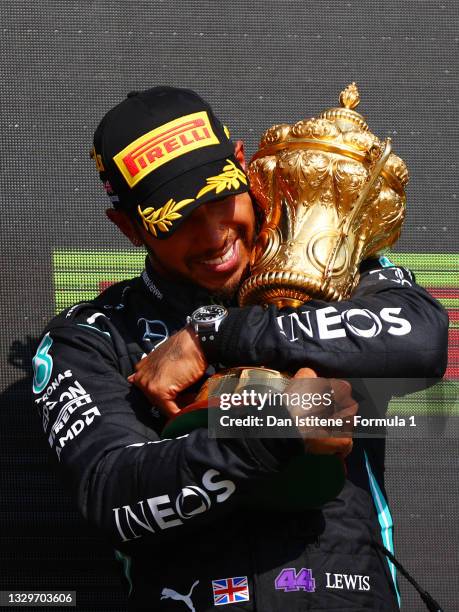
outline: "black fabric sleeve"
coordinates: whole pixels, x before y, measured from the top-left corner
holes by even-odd
[[[120,370],[120,359],[108,332],[90,330],[87,325],[69,324],[50,328],[42,354],[44,368],[47,362],[52,372],[42,389],[36,384],[34,399],[42,420],[45,434],[84,517],[104,532],[117,545],[153,537],[177,537],[186,530],[202,526],[242,503],[256,481],[280,470],[291,457],[304,451],[301,439],[263,441],[259,439],[208,439],[207,430],[201,428],[178,439],[160,440],[152,424],[151,408],[138,390],[130,385]]]
[[[362,272],[358,287],[349,300],[337,302],[311,301],[296,309],[255,306],[230,309],[228,317],[222,323],[213,346],[217,361],[226,366],[242,365],[262,365],[281,370],[293,371],[306,366],[313,368],[322,376],[357,377],[391,377],[434,378],[442,376],[446,368],[447,352],[448,316],[442,306],[425,290],[417,285],[411,273],[405,269],[396,267],[384,268],[375,263]]]

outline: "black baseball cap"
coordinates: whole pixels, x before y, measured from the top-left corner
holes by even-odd
[[[247,176],[235,157],[234,148],[227,129],[219,120],[208,103],[191,90],[168,87],[156,87],[143,91],[129,93],[126,99],[108,112],[99,124],[94,135],[94,147],[91,153],[106,191],[114,207],[127,211],[136,211],[148,231],[157,238],[168,238],[192,211],[203,203],[248,191],[249,186]]]

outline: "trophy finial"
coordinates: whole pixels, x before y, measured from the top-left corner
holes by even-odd
[[[353,109],[357,107],[360,102],[360,95],[356,83],[352,81],[345,89],[341,91],[339,101],[342,107],[349,109]]]

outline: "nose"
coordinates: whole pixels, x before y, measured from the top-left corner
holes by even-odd
[[[231,216],[232,204],[226,200],[216,201],[212,201],[202,205],[192,213],[193,220],[196,230],[196,239],[200,246],[211,252],[222,249],[228,237],[231,223]]]
[[[207,218],[202,224],[199,234],[199,242],[201,247],[207,250],[210,254],[223,248],[228,237],[229,231],[229,227],[223,223],[215,222]]]

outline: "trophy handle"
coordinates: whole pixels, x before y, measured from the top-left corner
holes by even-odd
[[[358,216],[361,214],[361,210],[370,192],[380,175],[390,155],[392,147],[390,138],[388,137],[385,142],[384,148],[373,169],[370,174],[366,184],[360,193],[349,215],[345,220],[335,244],[329,256],[324,273],[324,279],[322,283],[321,290],[325,292],[328,288],[331,282],[332,270],[334,269],[336,258],[341,248],[344,241],[347,237],[350,229]],[[359,242],[362,249],[365,240],[365,236],[360,236]]]

